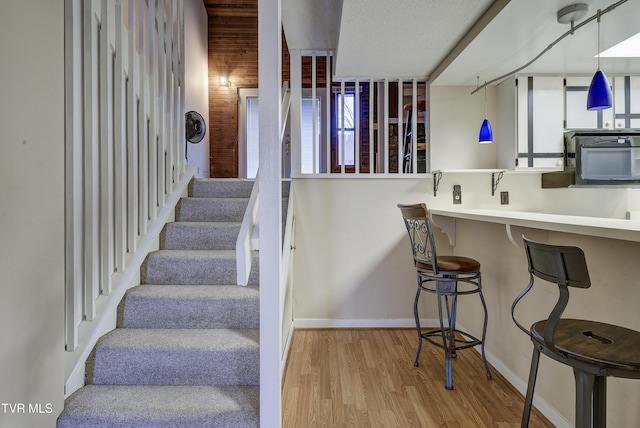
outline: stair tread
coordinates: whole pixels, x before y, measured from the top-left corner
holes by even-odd
[[[100,338],[87,362],[86,384],[139,385],[259,385],[259,329],[181,329],[117,328]]]
[[[146,284],[191,285],[230,285],[237,284],[236,250],[157,250],[149,254],[142,266],[141,273],[141,283]],[[259,279],[259,270],[258,251],[253,252],[252,268],[248,284],[258,285]]]
[[[160,329],[138,328],[118,328],[108,333],[100,338],[96,346],[101,349],[110,348],[136,348],[144,350],[180,350],[184,349],[217,350],[227,351],[239,348],[259,348],[259,329]]]
[[[241,226],[241,222],[185,222],[181,221],[166,224],[160,235],[160,248],[171,250],[231,250],[235,249],[238,236]]]
[[[161,257],[180,257],[203,258],[230,258],[235,259],[237,251],[228,249],[226,250],[200,250],[170,249],[160,249],[149,253],[150,256]]]
[[[65,408],[58,420],[58,428],[108,426],[131,427],[211,427],[215,426],[236,427],[255,427],[259,425],[259,386],[167,386],[145,385],[89,385],[77,391],[66,400]]]
[[[118,326],[128,328],[259,328],[259,289],[253,286],[223,285],[214,286],[208,285],[140,285],[129,290],[118,309]]]
[[[259,298],[259,288],[251,286],[227,285],[220,285],[213,287],[206,285],[154,285],[146,284],[131,288],[128,292],[129,295],[143,296],[171,299],[176,299],[197,300],[214,298],[219,299],[244,298]]]
[[[226,227],[231,228],[240,226],[242,222],[232,221],[176,221],[167,223],[166,227],[180,227],[191,228],[195,227],[220,228],[224,228]]]

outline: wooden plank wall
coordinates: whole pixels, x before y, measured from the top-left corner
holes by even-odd
[[[250,0],[232,3],[224,0],[205,0],[208,17],[209,37],[208,44],[209,100],[210,169],[212,177],[238,177],[237,89],[242,88],[256,88],[258,84],[258,21],[257,0]],[[231,82],[230,86],[220,86],[220,76],[225,76]]]
[[[208,42],[209,102],[210,167],[211,177],[238,177],[238,88],[258,88],[258,15],[257,0],[238,0],[234,2],[227,0],[204,0],[208,16],[208,24],[209,38]],[[282,52],[282,82],[289,82],[289,55],[285,38],[283,33]],[[303,86],[311,87],[311,59],[307,57],[303,61]],[[323,86],[325,81],[325,65],[323,57],[318,57],[317,64],[318,73],[317,78],[318,86]],[[220,86],[220,76],[226,76],[231,83],[231,86]]]

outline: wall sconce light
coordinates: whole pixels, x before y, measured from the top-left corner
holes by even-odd
[[[493,134],[492,129],[490,123],[487,118],[487,109],[486,88],[486,84],[485,82],[484,91],[485,117],[482,123],[479,133],[479,137],[478,142],[481,144],[489,144],[493,142]],[[479,87],[479,75],[478,78],[478,85]]]
[[[598,43],[597,50],[598,68],[592,79],[588,92],[587,99],[587,110],[604,110],[612,107],[612,94],[609,82],[605,74],[600,68],[600,24],[601,10],[597,10],[598,38],[597,36]]]
[[[221,75],[219,80],[220,86],[231,86],[231,83],[226,76]]]

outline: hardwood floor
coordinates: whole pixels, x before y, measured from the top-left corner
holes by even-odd
[[[419,368],[413,366],[417,344],[417,334],[414,329],[354,329],[309,330],[297,329],[293,336],[283,384],[283,428],[342,427],[519,427],[524,398],[492,367],[492,380],[486,378],[480,354],[472,350],[460,351],[453,365],[453,391],[445,390],[444,354],[442,350],[425,342],[422,349]],[[535,409],[531,418],[530,427],[554,427]]]

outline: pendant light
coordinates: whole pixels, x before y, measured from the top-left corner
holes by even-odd
[[[485,118],[482,123],[479,133],[479,138],[478,140],[480,144],[489,144],[493,142],[493,134],[492,129],[490,123],[487,118],[487,110],[486,87],[486,83],[485,81],[484,92],[485,114]],[[479,76],[477,76],[478,82],[477,86],[479,86]]]
[[[597,70],[593,77],[588,91],[587,100],[587,110],[600,110],[607,109],[612,107],[612,95],[609,82],[605,74],[600,68],[600,28],[601,10],[598,10],[597,14],[598,38],[597,54],[598,64]]]

